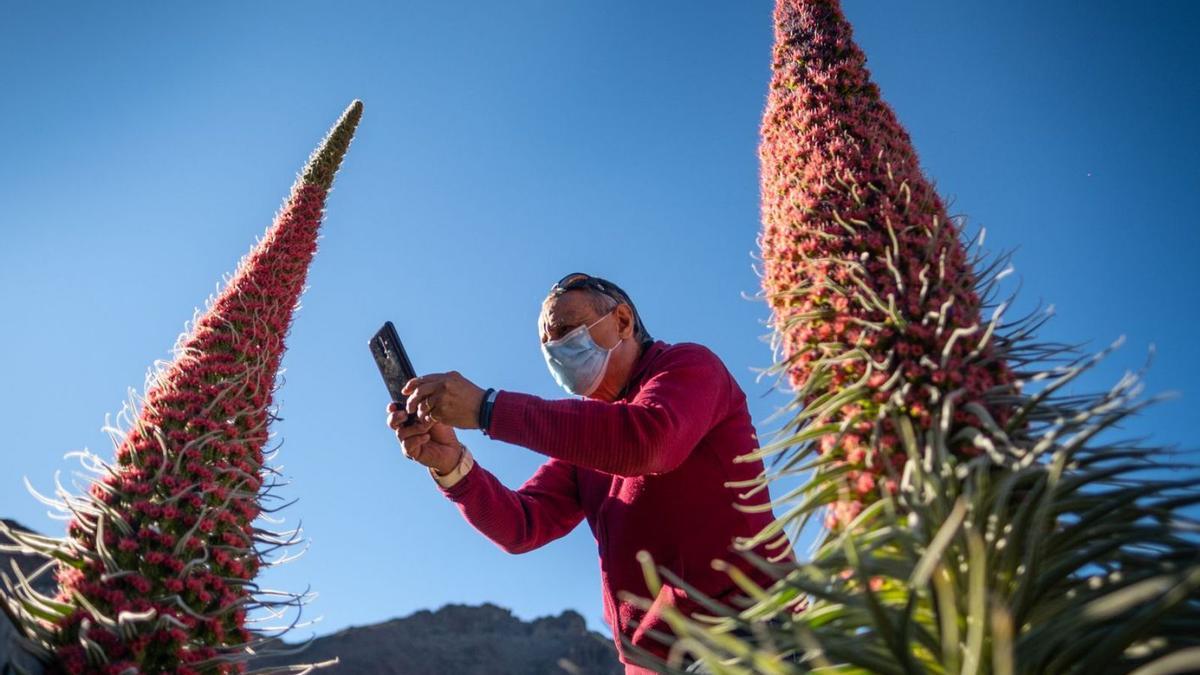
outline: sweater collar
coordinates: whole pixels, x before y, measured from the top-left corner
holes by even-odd
[[[645,343],[640,354],[631,371],[630,377],[625,386],[618,395],[616,400],[624,400],[626,397],[640,381],[648,367],[655,359],[666,347],[666,343],[661,340],[656,340]]]

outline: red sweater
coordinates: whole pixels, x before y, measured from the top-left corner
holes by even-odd
[[[648,613],[617,597],[624,590],[645,598],[650,595],[635,553],[646,549],[655,561],[711,597],[727,601],[737,592],[725,573],[712,570],[711,561],[721,557],[766,584],[766,578],[734,552],[730,545],[735,536],[753,536],[773,519],[771,512],[745,513],[732,507],[739,490],[724,487],[726,481],[752,479],[764,469],[761,461],[734,463],[734,458],[758,447],[744,393],[717,356],[706,347],[691,343],[667,344],[658,340],[644,350],[635,365],[625,395],[614,403],[595,400],[550,400],[503,390],[495,398],[488,436],[540,452],[550,457],[518,490],[509,490],[478,463],[456,484],[441,490],[476,528],[508,553],[526,553],[568,533],[585,517],[598,543],[605,617],[628,673],[652,672],[630,664],[633,659],[620,637],[665,659],[668,645],[652,637],[651,631],[672,634],[660,613],[669,604],[687,614],[704,610],[684,591],[665,582]],[[741,504],[762,504],[768,500],[764,490]]]

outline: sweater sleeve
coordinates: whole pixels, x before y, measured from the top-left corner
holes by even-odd
[[[439,486],[439,490],[455,504],[468,522],[507,553],[523,553],[537,548],[570,532],[583,518],[575,467],[553,459],[543,464],[517,491],[507,488],[492,474],[477,463],[450,487]]]
[[[681,464],[704,435],[716,424],[720,412],[727,408],[730,394],[730,376],[716,355],[701,345],[677,345],[663,354],[632,400],[611,402],[587,399],[546,400],[532,395],[503,391],[495,399],[488,435],[579,466],[617,475],[631,476],[669,472]]]

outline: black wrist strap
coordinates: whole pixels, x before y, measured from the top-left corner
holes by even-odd
[[[492,394],[496,391],[494,388],[488,388],[485,392],[484,396],[479,408],[477,422],[480,430],[486,433],[490,423],[493,400]]]

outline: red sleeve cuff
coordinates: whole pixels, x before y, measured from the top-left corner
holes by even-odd
[[[523,433],[526,426],[524,422],[527,408],[532,401],[538,398],[533,396],[516,392],[499,391],[494,400],[488,432],[488,436],[494,439],[522,446]]]

